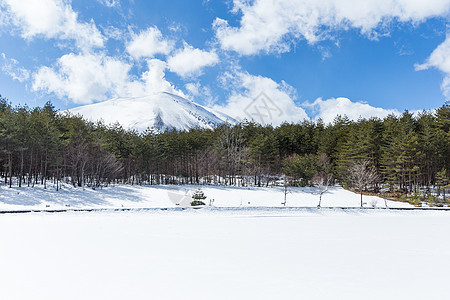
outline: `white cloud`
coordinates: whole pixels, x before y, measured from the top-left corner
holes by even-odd
[[[308,118],[304,110],[296,105],[293,100],[295,98],[294,93],[294,89],[283,81],[280,84],[269,78],[261,76],[255,76],[239,70],[232,73],[226,73],[223,77],[224,84],[235,87],[225,105],[215,105],[214,109],[222,112],[238,120],[251,120],[263,124],[271,124],[275,126],[279,125],[284,122],[292,122],[296,123],[300,121]]]
[[[168,63],[169,70],[176,73],[182,77],[196,76],[201,74],[203,68],[216,65],[220,61],[218,56],[213,50],[211,52],[195,48],[185,43],[184,48],[177,51],[173,56],[169,57],[167,61]]]
[[[447,100],[449,100],[450,98],[450,76],[448,73],[444,78],[442,83],[441,85],[441,89],[443,92],[443,93]]]
[[[0,0],[8,13],[10,19],[17,27],[21,28],[22,38],[29,39],[39,36],[47,38],[55,38],[63,40],[74,40],[79,48],[83,50],[88,50],[94,47],[103,47],[104,43],[103,37],[92,20],[88,23],[83,22],[79,22],[77,13],[73,11],[70,2],[61,0],[23,0],[19,1],[11,0]]]
[[[186,83],[185,88],[187,91],[187,95],[192,101],[211,107],[218,101],[217,96],[214,96],[211,90],[208,86],[204,86],[199,82]]]
[[[185,86],[186,90],[188,91],[190,95],[194,96],[198,96],[200,95],[200,91],[201,87],[200,83],[196,82],[197,83],[187,83]]]
[[[399,111],[395,109],[386,109],[372,106],[362,102],[353,102],[350,100],[342,97],[323,100],[319,98],[312,103],[306,102],[299,106],[294,102],[295,98],[295,89],[283,81],[280,84],[267,77],[251,75],[238,69],[232,72],[225,73],[222,77],[223,84],[227,86],[231,86],[235,87],[226,103],[222,105],[215,105],[213,108],[218,111],[222,112],[238,120],[248,119],[263,124],[271,124],[275,126],[282,124],[283,122],[296,123],[305,119],[312,119],[316,120],[320,118],[326,123],[332,122],[337,115],[345,115],[351,120],[357,121],[360,118],[369,118],[374,117],[383,118],[391,114],[400,115]],[[312,112],[309,117],[304,109],[306,109]]]
[[[5,26],[8,22],[8,15],[5,8],[1,7],[4,5],[0,0],[0,27],[1,27]],[[1,35],[1,30],[0,33]]]
[[[321,118],[325,123],[329,123],[333,121],[337,115],[346,116],[351,120],[357,121],[360,118],[365,118],[367,119],[373,117],[383,118],[391,114],[399,115],[400,113],[394,109],[387,109],[370,106],[369,104],[358,102],[353,102],[347,98],[340,97],[326,100],[319,98],[312,103],[304,103],[303,106],[311,108],[316,115],[315,119]]]
[[[415,65],[416,70],[424,70],[433,67],[437,68],[445,73],[450,73],[450,35],[448,35],[444,42],[437,47],[426,61],[424,64],[419,64]]]
[[[22,67],[19,66],[19,62],[16,60],[12,58],[7,58],[5,54],[1,52],[1,56],[3,60],[2,71],[6,73],[14,79],[20,82],[24,82],[30,78],[30,72],[26,69]]]
[[[175,33],[176,33],[183,32],[181,31],[187,32],[187,28],[183,25],[177,22],[172,22],[168,27],[169,30]]]
[[[123,87],[123,83],[128,81],[128,73],[131,66],[116,59],[93,54],[79,55],[71,53],[63,56],[59,58],[55,68],[41,67],[33,76],[33,88],[35,91],[40,90],[45,90],[50,93],[54,93],[61,98],[67,97],[77,103],[90,103],[96,100],[105,100],[109,91],[118,91]]]
[[[113,26],[109,26],[105,27],[101,27],[103,31],[105,36],[108,38],[118,40],[122,40],[124,35],[124,34],[123,30],[120,29]]]
[[[42,90],[56,95],[61,98],[68,98],[77,103],[85,104],[103,100],[114,97],[138,97],[160,92],[168,92],[183,96],[182,92],[175,89],[165,78],[165,72],[166,66],[165,62],[155,59],[147,60],[148,70],[142,73],[140,78],[134,78],[129,73],[132,66],[128,63],[115,58],[106,56],[99,54],[84,54],[80,55],[71,53],[61,57],[53,68],[45,67],[41,67],[33,76],[33,90],[38,91]]]
[[[100,3],[108,7],[114,7],[119,5],[120,1],[118,0],[96,0]]]
[[[173,41],[165,38],[163,36],[159,29],[155,26],[156,27],[150,27],[146,30],[142,31],[138,34],[132,34],[132,40],[127,44],[126,49],[129,54],[136,59],[145,58],[151,58],[158,54],[162,54],[167,55],[172,51],[173,47]]]
[[[226,20],[217,18],[213,24],[218,39],[223,49],[232,50],[244,55],[256,54],[261,51],[268,52],[288,52],[293,39],[303,38],[309,43],[314,43],[329,36],[334,30],[345,30],[351,28],[359,29],[362,33],[372,37],[377,37],[377,30],[381,29],[392,20],[417,23],[436,16],[448,16],[450,9],[450,0],[429,0],[425,1],[417,0],[312,0],[258,0],[254,1],[240,0],[234,0],[232,12],[242,14],[239,27],[231,27]]]
[[[431,68],[436,68],[443,72],[445,75],[444,79],[441,85],[441,88],[446,98],[450,100],[450,35],[447,35],[446,40],[436,48],[423,64],[416,64],[415,67],[416,70],[423,70]]]
[[[156,59],[147,60],[149,70],[143,73],[142,76],[143,84],[141,84],[142,90],[141,95],[147,95],[152,93],[165,92],[175,94],[182,97],[187,97],[181,91],[176,89],[172,84],[165,79],[165,71],[167,68],[166,62]]]

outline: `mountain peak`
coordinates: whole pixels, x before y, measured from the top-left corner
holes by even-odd
[[[163,92],[142,97],[116,98],[93,104],[85,105],[67,110],[73,114],[78,114],[91,121],[102,120],[107,124],[112,124],[117,122],[127,129],[134,129],[142,132],[148,128],[158,131],[163,131],[167,129],[188,130],[192,128],[197,128],[212,129],[226,122],[237,123],[234,119],[221,113],[216,112],[209,108],[205,107],[185,98],[166,92]]]

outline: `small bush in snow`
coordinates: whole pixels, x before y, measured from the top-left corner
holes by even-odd
[[[197,206],[206,205],[203,201],[195,200],[191,202],[191,206]]]
[[[207,197],[206,197],[201,189],[196,190],[192,196],[193,200],[191,203],[191,206],[195,206],[206,205],[204,201]]]

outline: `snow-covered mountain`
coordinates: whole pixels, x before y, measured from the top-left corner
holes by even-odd
[[[200,128],[211,129],[226,122],[235,123],[234,119],[221,113],[216,112],[209,108],[200,105],[194,102],[172,94],[164,92],[143,97],[129,98],[115,98],[102,102],[73,108],[68,110],[71,114],[79,114],[90,121],[103,120],[106,124],[119,123],[126,129],[135,129],[141,132],[149,128],[159,131],[163,131],[166,129],[188,130],[196,127]]]

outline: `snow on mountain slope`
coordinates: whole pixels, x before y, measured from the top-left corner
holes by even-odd
[[[163,92],[143,97],[131,98],[117,98],[98,103],[78,107],[67,110],[73,114],[81,114],[84,118],[93,121],[102,119],[106,124],[119,123],[126,129],[135,129],[139,131],[143,131],[149,128],[160,131],[174,128],[180,130],[187,130],[198,127],[198,128],[211,129],[224,123],[224,122],[235,123],[236,121],[232,118],[209,109],[189,100],[166,92]]]

